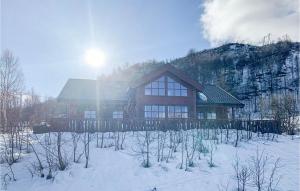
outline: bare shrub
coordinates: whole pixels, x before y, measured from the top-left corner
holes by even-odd
[[[1,160],[3,163],[3,167],[5,167],[9,170],[7,171],[9,172],[3,173],[2,180],[5,185],[4,186],[8,185],[7,184],[7,181],[10,180],[16,181],[15,174],[13,170],[13,165],[16,161],[13,154],[11,154],[13,151],[9,146],[5,137],[5,135],[2,135],[3,146],[1,153]]]
[[[32,165],[34,172],[38,172],[37,174],[39,175],[37,176],[44,177],[44,175],[43,171],[44,167],[40,158],[39,154],[36,150],[34,146],[30,140],[28,143],[31,148],[31,149],[33,152],[37,160],[37,164],[35,163],[32,164]],[[35,136],[35,139],[37,139],[37,136]]]
[[[245,191],[246,189],[246,184],[247,186],[249,182],[251,177],[251,172],[248,166],[246,165],[241,165],[240,162],[240,158],[239,158],[236,153],[235,163],[234,161],[233,167],[235,171],[235,175],[234,178],[237,182],[237,190],[240,191]]]
[[[191,131],[187,131],[185,135],[185,143],[186,159],[186,169],[184,170],[188,170],[188,167],[193,167],[195,166],[194,161],[194,156],[196,149],[197,145],[195,132],[194,130],[189,130]]]
[[[274,191],[279,183],[281,178],[281,176],[277,175],[277,172],[280,167],[280,159],[278,158],[276,159],[272,168],[270,169],[268,168],[269,166],[272,162],[270,157],[264,153],[264,151],[260,152],[258,148],[257,147],[256,154],[256,155],[251,157],[251,164],[249,168],[250,168],[252,176],[252,185],[259,191],[265,190],[266,189],[269,191]],[[269,169],[270,170],[269,177],[267,172]]]
[[[90,146],[91,138],[89,124],[86,124],[84,133],[84,137],[83,141],[84,147],[85,163],[85,168],[87,168],[89,163],[90,155]]]
[[[164,152],[166,140],[166,132],[162,132],[158,131],[156,132],[157,136],[156,135],[157,139],[156,137],[157,145],[157,162],[163,161],[165,157],[164,156]]]
[[[136,153],[137,156],[142,157],[143,163],[142,161],[142,166],[146,168],[149,168],[151,165],[150,161],[151,149],[150,147],[151,145],[154,141],[154,139],[150,131],[146,131],[142,132],[138,132],[136,135],[137,141],[137,148],[132,150]]]
[[[84,153],[85,152],[82,152],[77,155],[77,152],[78,144],[81,138],[81,134],[80,133],[72,132],[71,134],[72,138],[73,152],[73,162],[77,163],[79,162],[81,158]]]
[[[209,157],[208,163],[210,168],[211,168],[216,166],[213,160],[215,150],[217,149],[216,144],[215,146],[214,141],[210,140],[208,145]]]
[[[205,157],[206,155],[209,151],[207,147],[203,144],[203,139],[202,137],[198,132],[196,140],[196,150],[198,154],[198,159],[201,160],[201,155],[202,153]]]
[[[267,190],[270,191],[275,191],[281,179],[281,178],[280,174],[278,177],[277,173],[279,172],[277,172],[279,168],[281,168],[280,162],[280,158],[279,159],[278,157],[274,163],[273,168],[272,166],[270,177],[269,175]]]

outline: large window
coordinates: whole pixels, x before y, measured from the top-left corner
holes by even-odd
[[[163,76],[157,80],[154,81],[150,83],[145,86],[145,95],[163,96],[165,96],[165,77]]]
[[[188,118],[188,107],[186,106],[168,106],[168,118]]]
[[[96,111],[84,111],[84,118],[87,119],[95,119],[96,117]]]
[[[165,118],[165,106],[157,105],[145,105],[144,110],[145,118]]]
[[[197,114],[198,116],[197,115],[198,119],[205,119],[205,117],[203,112],[200,112]]]
[[[211,112],[207,113],[207,119],[216,119],[216,113],[214,112]]]
[[[174,80],[171,78],[169,77],[167,78],[168,82],[168,96],[187,96],[187,88]]]
[[[113,114],[113,119],[123,119],[123,111],[114,111]]]

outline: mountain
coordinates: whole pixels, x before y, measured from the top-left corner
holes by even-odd
[[[277,43],[269,44],[262,46],[255,46],[247,44],[233,43],[226,44],[217,48],[209,49],[198,52],[191,50],[186,56],[169,61],[169,63],[183,70],[200,83],[205,84],[214,84],[220,86],[234,95],[238,98],[245,104],[245,108],[240,113],[248,116],[255,117],[260,113],[259,108],[259,104],[261,100],[270,104],[273,96],[280,98],[289,94],[295,98],[299,109],[300,109],[300,64],[299,60],[300,56],[300,42],[281,41]],[[137,79],[138,76],[165,63],[166,62],[162,62],[152,61],[133,65],[128,68],[118,71],[128,76],[133,76],[132,80]]]

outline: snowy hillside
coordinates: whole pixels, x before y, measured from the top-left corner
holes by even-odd
[[[84,155],[81,159],[79,163],[72,163],[73,154],[71,133],[63,133],[63,157],[69,161],[68,168],[64,171],[58,171],[53,172],[54,178],[48,180],[45,178],[48,172],[47,165],[45,157],[49,151],[45,151],[42,142],[50,137],[46,134],[31,137],[34,142],[34,147],[38,152],[44,166],[45,177],[41,178],[39,175],[34,173],[33,166],[37,161],[33,152],[26,154],[24,153],[22,158],[12,166],[15,173],[16,181],[9,181],[8,185],[4,186],[2,181],[2,189],[6,188],[10,191],[97,191],[148,191],[152,190],[163,191],[197,191],[235,190],[237,187],[233,165],[237,156],[240,158],[240,165],[253,165],[253,157],[256,156],[256,152],[263,153],[265,157],[269,157],[266,168],[264,188],[266,188],[269,181],[269,175],[276,159],[279,157],[279,167],[274,176],[275,181],[280,177],[280,180],[276,190],[291,191],[296,191],[300,189],[299,175],[300,171],[300,138],[295,136],[293,141],[291,136],[283,136],[275,137],[272,142],[271,138],[254,136],[251,140],[243,140],[239,142],[238,147],[234,147],[233,141],[234,133],[226,144],[224,136],[221,144],[221,139],[207,140],[200,140],[203,147],[201,151],[195,150],[193,162],[187,169],[184,163],[181,170],[182,156],[182,149],[186,146],[179,141],[176,152],[170,154],[168,148],[171,148],[168,135],[165,139],[162,156],[158,163],[156,134],[152,132],[152,137],[150,145],[150,168],[145,168],[141,165],[145,156],[140,152],[142,147],[139,143],[144,134],[128,132],[121,147],[116,148],[116,136],[124,136],[111,133],[106,133],[104,139],[103,148],[96,148],[97,143],[95,134],[92,135],[92,141],[90,144],[90,159],[88,168],[84,168],[85,160]],[[257,190],[250,179],[247,185],[247,190]],[[2,176],[8,170],[3,163],[0,167]],[[53,132],[51,145],[55,147],[56,136]],[[82,143],[79,139],[78,146],[78,155],[81,153]],[[209,165],[211,158],[213,165]],[[183,152],[185,161],[186,152]],[[40,143],[36,142],[39,139]]]

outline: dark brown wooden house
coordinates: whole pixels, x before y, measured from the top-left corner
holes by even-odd
[[[65,103],[65,108],[63,112],[65,117],[74,118],[93,118],[116,119],[142,119],[146,118],[153,119],[178,119],[182,118],[203,119],[227,119],[232,116],[233,109],[243,107],[242,103],[228,92],[217,86],[213,85],[202,85],[192,79],[186,74],[171,65],[167,64],[151,72],[145,74],[139,79],[132,82],[120,79],[98,80],[74,79],[69,79],[57,99],[60,102]]]

